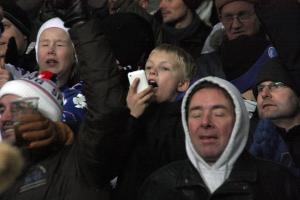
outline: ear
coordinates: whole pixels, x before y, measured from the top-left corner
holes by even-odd
[[[190,81],[188,80],[182,80],[184,81],[180,81],[178,84],[177,89],[178,92],[183,92],[187,91],[188,87],[189,89]]]

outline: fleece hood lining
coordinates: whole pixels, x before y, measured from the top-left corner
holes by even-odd
[[[182,119],[183,127],[185,132],[185,136],[186,150],[188,157],[193,165],[198,171],[206,184],[210,189],[211,192],[215,191],[229,176],[232,168],[235,162],[240,155],[244,149],[248,137],[249,125],[249,116],[247,111],[243,100],[240,93],[237,88],[227,81],[224,80],[217,77],[213,77],[209,76],[211,77],[206,77],[199,80],[192,85],[187,92],[182,102],[181,113],[182,111]],[[214,164],[210,165],[204,161],[204,160],[196,151],[190,139],[186,116],[186,108],[187,100],[190,95],[196,86],[200,84],[205,81],[210,82],[218,85],[222,88],[228,92],[232,99],[235,107],[235,123],[229,140],[227,145],[225,149],[219,158]],[[216,177],[219,180],[211,180]],[[209,182],[216,182],[210,184]]]

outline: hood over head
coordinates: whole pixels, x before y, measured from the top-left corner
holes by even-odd
[[[69,32],[69,28],[65,27],[64,23],[65,22],[60,19],[61,18],[56,17],[52,18],[43,23],[39,29],[37,34],[35,46],[36,56],[36,60],[38,63],[38,47],[41,34],[46,30],[50,28],[58,28],[64,31],[70,38]],[[72,41],[72,45],[74,49],[75,62],[78,63],[77,55],[75,49],[73,42]]]
[[[240,155],[244,149],[247,141],[249,129],[249,116],[245,106],[244,102],[240,93],[238,89],[233,85],[229,82],[223,79],[216,77],[208,76],[197,81],[191,86],[184,96],[181,108],[182,116],[182,122],[185,133],[185,137],[186,151],[189,159],[193,165],[197,170],[201,176],[203,180],[212,193],[228,178],[231,172],[233,166],[237,159]],[[215,84],[219,86],[224,89],[228,93],[232,100],[235,108],[235,121],[231,135],[227,145],[225,149],[221,155],[215,163],[210,166],[197,152],[191,141],[189,133],[187,118],[187,113],[188,109],[187,106],[189,96],[194,93],[195,88],[203,82],[210,82]]]

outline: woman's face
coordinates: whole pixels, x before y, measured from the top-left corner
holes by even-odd
[[[75,61],[75,54],[73,45],[71,40],[68,34],[63,30],[59,28],[49,28],[41,33],[38,43],[38,52],[37,52],[40,71],[45,71],[45,70],[49,71],[58,75],[58,78],[61,77],[69,76],[73,65]]]

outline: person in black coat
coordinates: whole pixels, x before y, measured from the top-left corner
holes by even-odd
[[[166,200],[182,199],[180,200],[231,199],[251,199],[256,200],[269,199],[276,200],[287,199],[291,200],[300,198],[296,185],[296,180],[284,167],[272,162],[257,159],[249,155],[245,150],[245,146],[247,141],[249,128],[249,119],[247,111],[242,98],[237,88],[227,81],[216,77],[206,77],[195,82],[186,93],[181,106],[182,121],[185,132],[185,142],[188,159],[171,163],[161,168],[152,174],[144,183],[139,192],[139,200],[162,199]]]
[[[123,87],[121,82],[119,70],[103,31],[98,29],[93,30],[99,22],[92,19],[91,21],[79,24],[74,23],[70,33],[76,47],[80,64],[80,72],[84,81],[88,108],[87,114],[78,135],[75,139],[74,144],[62,147],[53,151],[46,155],[42,155],[38,152],[28,154],[26,167],[21,175],[12,187],[4,193],[1,199],[109,199],[109,193],[110,189],[109,184],[111,179],[116,176],[116,169],[120,168],[123,158],[123,152],[127,151],[123,147],[128,136],[122,133],[126,124],[126,118],[129,112],[124,103],[124,97],[122,98]],[[102,54],[91,54],[87,49],[91,50],[96,47]],[[114,126],[116,117],[121,120],[118,126]],[[23,118],[29,120],[36,116],[27,116]],[[123,119],[123,113],[127,113]]]

